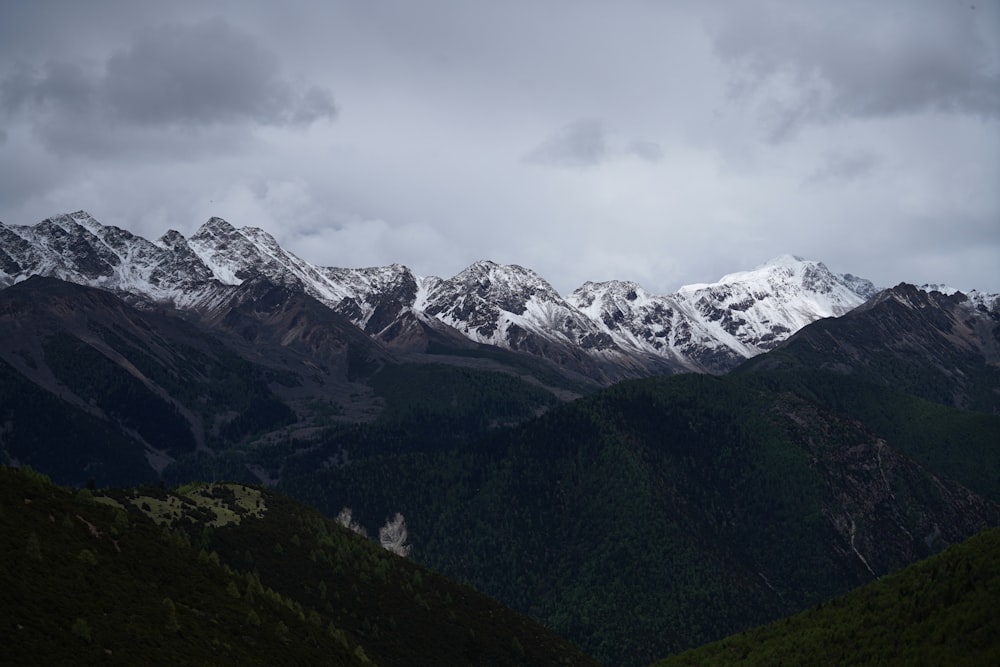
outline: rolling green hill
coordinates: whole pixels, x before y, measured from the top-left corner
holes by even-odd
[[[1000,636],[997,625],[997,609],[1000,602],[1000,528],[983,532],[946,551],[802,613],[660,661],[655,667],[717,665],[768,666],[777,665],[822,666],[834,664],[867,665],[1000,665]]]
[[[38,473],[0,468],[0,586],[5,601],[0,607],[0,630],[4,638],[3,661],[9,664],[72,664],[447,665],[583,665],[596,663],[546,629],[469,588],[451,582],[362,538],[318,513],[267,491],[232,484],[192,485],[172,493],[156,487],[107,492],[70,491],[54,486]]]

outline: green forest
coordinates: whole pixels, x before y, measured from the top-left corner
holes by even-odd
[[[782,664],[802,666],[840,664],[863,665],[1000,665],[1000,643],[997,638],[997,603],[1000,598],[1000,529],[992,528],[972,537],[967,541],[852,592],[770,625],[759,627],[656,663],[656,667],[715,665],[769,666]]]
[[[102,664],[431,665],[454,664],[503,665],[596,665],[559,636],[477,592],[397,556],[316,512],[268,491],[230,484],[193,484],[171,492],[157,486],[99,491],[61,489],[35,471],[0,468],[0,587],[4,592],[0,623],[4,637],[3,661],[12,664]]]
[[[370,530],[392,510],[406,513],[414,543],[413,558],[537,618],[608,664],[641,664],[808,607],[924,557],[999,519],[996,504],[987,503],[968,514],[957,489],[941,482],[910,458],[946,459],[932,429],[913,439],[914,422],[906,417],[926,406],[876,387],[815,376],[807,393],[777,377],[719,377],[687,375],[622,383],[507,430],[483,430],[485,423],[456,421],[448,439],[435,434],[435,422],[409,418],[406,409],[386,409],[386,418],[358,431],[363,437],[332,436],[327,446],[352,452],[350,466],[317,466],[324,448],[286,468],[277,489],[332,514],[349,505]],[[962,434],[962,450],[995,456],[1000,418],[940,407],[935,428]],[[835,402],[839,396],[867,396],[869,409],[890,416],[872,432]],[[954,476],[993,499],[998,489],[990,470],[953,464]],[[947,518],[951,533],[935,536],[932,517]],[[851,539],[866,546],[867,559],[859,559],[850,549]],[[885,481],[872,477],[872,462],[882,464]]]

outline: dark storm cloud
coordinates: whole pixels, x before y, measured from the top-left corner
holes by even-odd
[[[248,34],[236,30],[219,17],[191,25],[168,25],[142,31],[131,45],[114,52],[101,67],[87,69],[77,64],[52,60],[39,66],[19,65],[0,81],[0,107],[11,120],[21,114],[55,153],[114,154],[128,146],[123,137],[146,146],[162,143],[147,132],[182,127],[193,129],[218,125],[307,126],[318,120],[333,118],[337,113],[331,92],[321,87],[298,88],[284,77],[277,57]]]
[[[219,17],[196,25],[171,25],[145,31],[133,45],[112,55],[108,61],[105,82],[107,101],[116,113],[127,121],[142,124],[152,124],[176,122],[198,124],[247,120],[263,124],[308,124],[321,118],[331,118],[337,113],[331,94],[313,87],[302,95],[283,79],[277,57],[265,49],[251,36],[235,30]]]
[[[733,67],[732,92],[735,98],[760,101],[759,111],[771,141],[781,141],[806,124],[856,117],[867,118],[933,111],[973,115],[993,119],[1000,117],[1000,54],[997,49],[996,12],[978,11],[967,3],[945,2],[914,2],[901,6],[846,3],[821,14],[809,6],[771,3],[731,10],[713,26],[715,52]]]
[[[94,83],[76,64],[50,61],[37,68],[31,68],[22,64],[0,81],[0,107],[10,115],[25,109],[37,110],[53,107],[75,112],[80,112],[91,106],[94,91]]]
[[[595,119],[580,119],[564,127],[530,151],[523,159],[527,163],[553,167],[582,169],[594,167],[619,154],[632,155],[650,163],[658,162],[663,156],[662,148],[655,142],[644,140],[633,140],[620,147],[602,120]]]

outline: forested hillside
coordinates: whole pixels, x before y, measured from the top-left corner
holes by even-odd
[[[818,667],[832,664],[869,665],[1000,665],[1000,635],[997,631],[997,605],[1000,600],[1000,529],[993,528],[975,536],[965,542],[834,600],[819,604],[806,612],[658,662],[655,667],[714,665],[769,666],[781,664]]]
[[[586,665],[595,663],[550,631],[465,586],[459,585],[392,553],[314,511],[269,492],[233,484],[193,485],[170,492],[154,486],[101,492],[63,490],[37,473],[0,468],[0,585],[5,601],[0,607],[0,628],[4,638],[4,664],[135,664],[386,665]]]
[[[693,375],[628,382],[552,410],[527,424],[440,449],[426,423],[407,418],[366,432],[365,449],[347,466],[288,466],[278,489],[334,513],[347,504],[370,530],[389,512],[400,510],[408,517],[414,549],[412,557],[534,616],[610,664],[639,664],[805,608],[882,576],[999,521],[998,505],[918,462],[908,453],[907,442],[879,435],[810,394],[752,378],[717,378]],[[939,418],[965,426],[961,451],[989,451],[1000,432],[1000,419],[942,408]],[[309,455],[316,461],[345,445],[338,435]],[[869,394],[890,415],[901,405],[893,394]],[[977,476],[984,495],[997,493],[986,475]],[[398,443],[426,443],[401,454]]]

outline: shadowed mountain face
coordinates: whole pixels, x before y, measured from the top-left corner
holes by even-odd
[[[0,440],[9,461],[34,464],[64,481],[116,483],[149,479],[175,458],[236,443],[247,435],[310,421],[309,403],[333,401],[349,414],[371,408],[371,392],[364,386],[352,388],[355,379],[376,371],[388,354],[346,320],[305,295],[259,282],[241,286],[227,305],[215,311],[218,321],[211,327],[161,312],[135,309],[110,293],[49,278],[32,278],[0,292],[0,361],[5,379],[0,388],[5,395],[2,410],[6,426]],[[46,454],[56,440],[73,454],[63,465],[56,453]],[[75,426],[72,432],[61,433],[62,415],[69,415]]]
[[[903,283],[879,294],[863,306],[841,317],[819,321],[795,334],[775,352],[746,362],[739,372],[776,370],[797,371],[819,369],[845,374],[944,404],[966,409],[1000,413],[1000,299],[992,295],[928,292]]]
[[[392,391],[384,380],[376,392],[371,378],[405,361],[446,360],[485,381],[502,371],[509,391],[532,397],[515,418],[500,399],[483,406],[474,430],[495,422],[523,419],[555,399],[549,391],[528,386],[519,376],[540,377],[565,386],[565,378],[502,349],[481,358],[475,343],[443,334],[433,327],[414,322],[423,338],[438,354],[418,355],[374,340],[341,315],[301,291],[256,277],[229,289],[229,297],[204,313],[132,307],[112,293],[51,278],[35,277],[0,291],[0,417],[0,456],[9,463],[35,465],[64,483],[118,484],[152,480],[179,459],[213,459],[237,446],[285,447],[284,454],[267,456],[274,474],[263,475],[256,455],[228,473],[242,479],[274,483],[283,466],[280,460],[294,449],[280,443],[306,442],[334,424],[369,422],[382,412],[386,400],[378,394]]]

